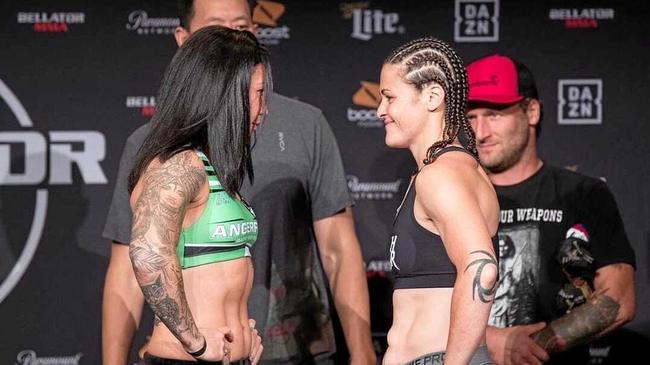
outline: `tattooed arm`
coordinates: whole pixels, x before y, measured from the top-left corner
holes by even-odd
[[[204,171],[192,163],[193,151],[185,151],[177,154],[164,163],[154,160],[142,175],[132,194],[131,201],[133,212],[133,225],[129,253],[136,278],[142,290],[145,299],[156,315],[176,337],[187,351],[193,352],[202,348],[205,340],[197,328],[189,309],[183,287],[182,271],[175,251],[187,205],[194,199],[207,180]]]
[[[634,269],[630,264],[619,263],[605,266],[597,270],[594,282],[595,293],[586,303],[574,309],[569,313],[551,323],[541,331],[533,335],[534,340],[549,352],[561,351],[574,346],[586,343],[605,334],[629,321],[633,318],[635,310]]]
[[[495,210],[490,214],[485,214],[479,205],[479,194],[476,189],[482,183],[477,175],[475,162],[457,161],[452,165],[441,159],[435,165],[422,170],[416,181],[417,200],[439,232],[449,257],[456,268],[457,274],[452,296],[450,324],[445,359],[445,364],[467,364],[484,340],[488,318],[496,286],[498,268],[491,241],[487,222],[492,221],[492,229],[496,230],[498,213],[498,205],[495,194],[491,197],[481,196],[482,202],[491,201],[490,207]]]

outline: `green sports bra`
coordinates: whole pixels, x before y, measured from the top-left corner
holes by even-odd
[[[202,160],[208,179],[210,193],[203,212],[196,222],[181,231],[176,251],[182,268],[184,269],[217,262],[232,260],[244,257],[251,256],[250,248],[256,241],[258,228],[255,214],[251,208],[245,201],[234,199],[228,194],[220,183],[213,167],[204,153],[198,150],[194,150]]]

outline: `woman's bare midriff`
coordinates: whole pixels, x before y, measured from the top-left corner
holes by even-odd
[[[251,291],[253,279],[253,269],[251,259],[247,257],[238,259],[204,265],[183,270],[184,288],[190,310],[201,333],[207,338],[214,335],[220,327],[228,326],[235,338],[230,346],[230,359],[234,361],[249,358],[252,337],[248,322],[247,302]],[[162,322],[158,322],[154,327],[153,333],[145,351],[154,356],[163,358],[189,360],[193,359],[183,348],[181,344]]]
[[[423,288],[419,289],[398,289],[393,292],[393,323],[387,336],[388,348],[383,361],[383,365],[401,365],[424,354],[446,350],[449,327],[452,288]]]

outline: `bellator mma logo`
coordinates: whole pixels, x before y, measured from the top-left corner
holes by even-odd
[[[595,125],[602,124],[602,79],[563,79],[558,81],[558,124],[563,125]]]
[[[85,13],[81,12],[53,12],[49,13],[45,12],[19,12],[17,15],[17,22],[20,24],[32,24],[34,32],[58,33],[67,32],[69,31],[69,25],[74,24],[85,24]]]
[[[9,190],[3,186],[21,185],[36,186],[45,182],[47,175],[47,169],[49,165],[49,185],[73,185],[73,164],[77,166],[84,184],[107,184],[107,179],[100,165],[105,156],[105,136],[97,131],[51,131],[47,134],[33,130],[33,123],[20,101],[1,79],[0,81],[0,97],[17,120],[20,130],[0,132],[0,184],[5,192]],[[45,222],[48,202],[48,188],[35,188],[36,195],[34,212],[29,232],[22,252],[9,273],[0,285],[0,303],[4,300],[22,277],[33,257],[39,243]],[[25,152],[14,156],[23,158],[21,171],[16,171],[15,165],[21,165],[12,159],[12,152]],[[0,242],[1,245],[8,245],[8,242]]]
[[[144,117],[150,117],[154,115],[155,109],[155,96],[127,96],[126,101],[126,107],[130,109],[136,109],[140,111],[140,115]]]
[[[454,38],[455,42],[497,42],[499,39],[499,0],[456,0],[455,5],[455,19]]]

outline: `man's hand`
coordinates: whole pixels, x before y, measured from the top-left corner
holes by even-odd
[[[550,355],[531,338],[530,335],[543,329],[546,325],[543,321],[535,324],[504,328],[488,327],[487,334],[487,343],[491,358],[500,365],[513,365],[524,364],[539,365],[548,360]]]
[[[256,365],[259,361],[261,357],[263,349],[262,340],[259,334],[257,329],[255,329],[256,321],[253,319],[249,319],[249,326],[251,330],[252,334],[251,339],[252,339],[251,344],[251,349],[249,359],[252,365]]]

